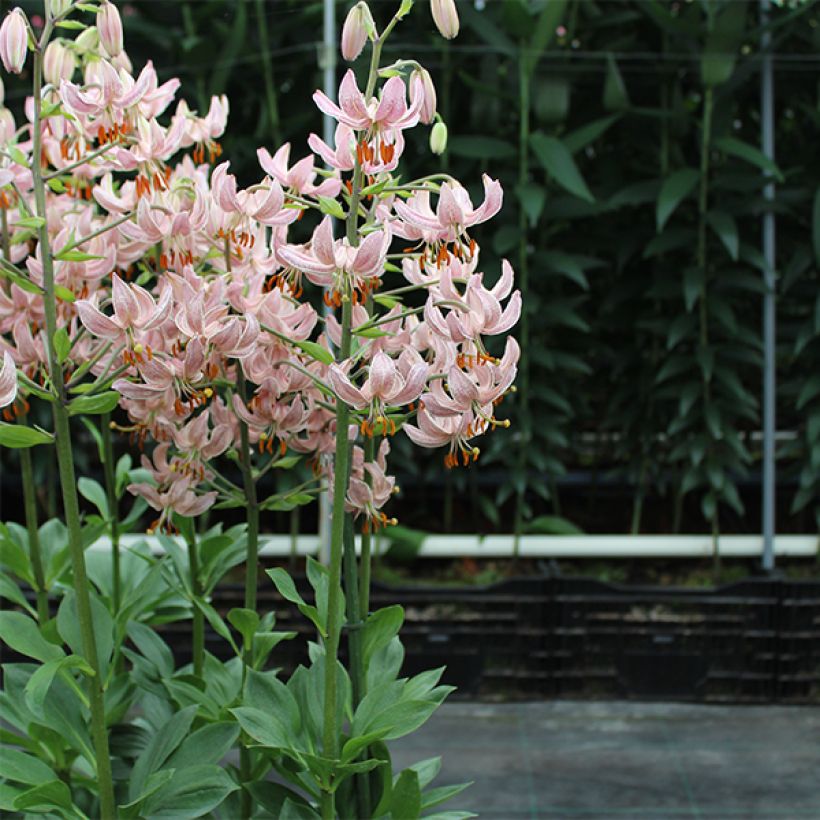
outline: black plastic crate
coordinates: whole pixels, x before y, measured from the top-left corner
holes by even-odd
[[[805,703],[820,703],[820,582],[783,582],[780,587],[781,598],[778,614],[778,666],[777,699],[784,702]]]
[[[769,581],[746,581],[712,590],[651,587],[630,587],[583,579],[561,579],[557,593],[558,619],[555,632],[560,663],[556,672],[561,696],[765,702],[773,699],[776,691],[777,651],[776,613],[779,604],[776,584]]]

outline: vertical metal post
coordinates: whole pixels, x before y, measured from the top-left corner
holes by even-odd
[[[323,90],[328,97],[335,98],[336,92],[337,37],[336,28],[335,0],[323,0],[323,44],[321,54],[323,73]],[[331,532],[331,506],[327,492],[320,494],[319,505],[319,545],[320,561],[327,566],[330,560]],[[323,116],[323,139],[329,145],[334,145],[335,121],[328,115]],[[329,312],[329,308],[325,307],[325,313]]]
[[[763,481],[762,492],[763,570],[772,571],[775,565],[774,539],[775,533],[775,441],[776,418],[775,397],[776,383],[775,379],[776,319],[775,313],[776,295],[776,250],[775,217],[773,209],[775,194],[774,182],[770,178],[764,188],[764,197],[767,207],[763,215],[762,229],[763,237],[763,254],[765,259],[763,313],[764,359],[763,386]],[[761,46],[761,145],[763,153],[774,162],[775,155],[774,132],[774,84],[769,25],[770,0],[760,0]]]

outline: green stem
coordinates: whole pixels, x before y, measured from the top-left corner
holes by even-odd
[[[30,558],[35,584],[36,605],[40,624],[44,624],[50,617],[47,591],[43,566],[39,536],[36,491],[31,453],[31,449],[23,447],[20,451],[21,472],[25,518],[28,537]],[[18,417],[18,423],[26,426],[26,416],[23,414]]]
[[[523,525],[526,485],[527,457],[531,427],[527,403],[529,392],[530,371],[529,354],[529,315],[526,309],[522,311],[519,328],[519,340],[521,348],[517,385],[518,393],[517,402],[521,427],[520,442],[515,472],[517,485],[514,524],[513,563],[517,562],[520,554],[520,539]],[[519,154],[518,181],[520,185],[526,184],[529,174],[528,168],[530,121],[530,75],[525,57],[525,44],[522,43],[519,52],[518,64],[519,70]],[[518,271],[519,286],[526,302],[529,284],[527,236],[528,226],[526,214],[522,206],[519,210],[519,226]]]
[[[83,655],[93,672],[88,678],[88,696],[97,776],[99,787],[99,810],[102,820],[115,817],[116,809],[105,719],[103,687],[93,625],[90,591],[86,570],[69,420],[62,368],[58,361],[53,342],[58,326],[52,251],[46,223],[46,189],[41,162],[42,150],[42,79],[43,53],[52,31],[53,20],[49,19],[34,55],[33,86],[33,134],[32,169],[36,214],[45,221],[38,230],[44,294],[43,298],[48,352],[48,372],[57,397],[52,404],[57,461],[70,551]]]
[[[194,675],[202,677],[204,662],[204,640],[205,634],[204,613],[194,602],[192,616],[192,658]],[[191,526],[190,528],[185,528],[188,553],[192,592],[195,600],[201,600],[203,595],[202,585],[199,576],[199,560],[195,526]]]
[[[278,101],[274,84],[274,73],[269,46],[269,37],[264,0],[256,0],[256,8],[261,46],[260,52],[263,66],[263,78],[265,90],[266,106],[270,123],[270,132],[274,145],[279,146],[282,142]]]
[[[21,448],[20,454],[22,486],[24,499],[24,511],[27,530],[30,558],[35,584],[36,606],[40,623],[44,624],[50,617],[47,592],[41,554],[38,523],[36,487],[30,448]],[[7,211],[4,207],[0,212],[0,226],[2,230],[2,249],[4,258],[10,262],[11,258]],[[18,423],[24,427],[27,423],[27,414],[23,413],[18,418]]]
[[[115,468],[113,452],[113,444],[111,430],[111,415],[107,413],[101,416],[100,423],[100,429],[103,445],[103,462],[105,486],[110,523],[110,531],[112,555],[113,602],[115,614],[119,611],[121,595],[120,559],[119,538],[119,517],[118,500],[116,490]]]
[[[244,605],[246,609],[257,611],[258,562],[259,508],[255,482],[252,470],[252,458],[247,424],[239,420],[240,438],[240,467],[242,475],[246,505],[247,537],[247,548]],[[252,759],[250,750],[242,746],[240,750],[240,779],[243,785],[251,780]],[[241,794],[241,815],[244,820],[252,816],[254,809],[253,795],[244,787]],[[247,401],[246,383],[241,369],[241,365],[237,363],[237,384],[239,394],[243,402]],[[252,663],[252,646],[245,646],[243,654],[243,676]]]

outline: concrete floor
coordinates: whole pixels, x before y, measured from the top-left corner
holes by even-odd
[[[463,794],[435,810],[471,810],[487,820],[514,820],[518,818],[584,818],[590,820],[677,820],[688,817],[703,820],[820,820],[820,707],[710,706],[658,703],[561,701],[552,703],[494,704],[459,702],[445,704],[421,730],[393,744],[394,769],[438,754],[443,757],[442,771],[433,786],[475,780]]]

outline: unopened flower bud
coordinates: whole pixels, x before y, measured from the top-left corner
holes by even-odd
[[[459,31],[459,19],[455,4],[455,0],[431,0],[431,10],[434,21],[440,33],[447,39],[452,39],[456,37]]]
[[[445,152],[447,146],[448,132],[447,127],[444,122],[439,121],[434,124],[430,134],[430,149],[434,154],[439,155]]]
[[[25,16],[20,8],[14,8],[5,18],[0,29],[0,58],[7,72],[18,74],[21,72],[26,59],[28,47],[28,29]]]
[[[97,13],[97,27],[101,42],[107,53],[112,58],[117,56],[123,50],[123,32],[121,18],[115,5],[110,2],[104,2]]]
[[[99,47],[99,34],[96,27],[88,27],[79,34],[74,41],[74,46],[82,52],[96,52]]]
[[[50,8],[52,17],[56,18],[61,16],[68,10],[71,5],[71,0],[50,0]]]
[[[349,10],[343,26],[341,42],[341,51],[345,60],[352,62],[359,56],[369,36],[376,28],[369,8],[365,2],[359,2]]]
[[[435,88],[431,77],[428,71],[423,68],[419,68],[413,71],[410,80],[410,90],[411,100],[415,102],[415,95],[420,93],[423,98],[420,114],[420,121],[425,124],[430,124],[434,119],[436,112],[437,100]]]
[[[58,88],[61,80],[71,80],[76,67],[76,60],[72,51],[64,46],[59,40],[53,40],[47,47],[44,55],[43,68],[43,73],[47,82]]]

